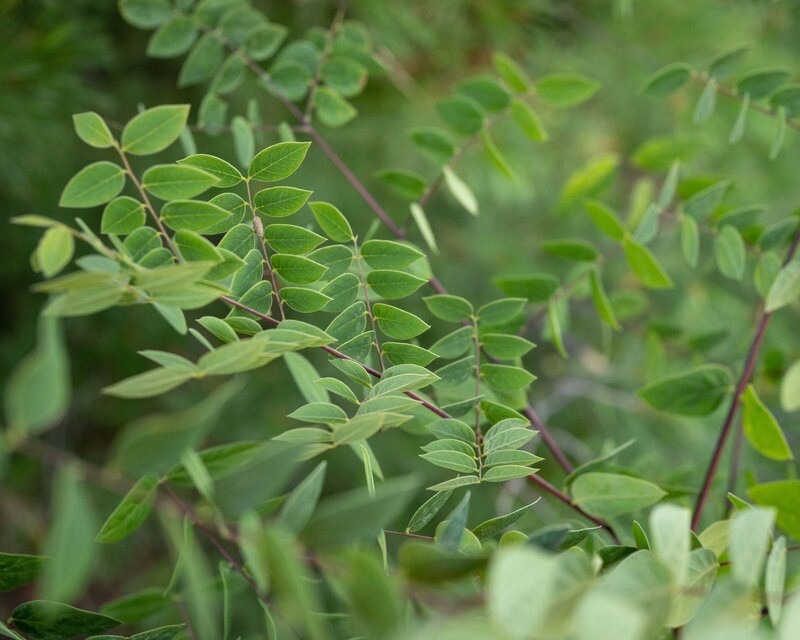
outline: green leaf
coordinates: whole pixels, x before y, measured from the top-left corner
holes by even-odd
[[[771,539],[772,528],[775,520],[775,510],[753,507],[735,513],[732,517],[728,552],[731,560],[733,578],[749,589],[755,589],[760,583],[762,570],[764,566]]]
[[[91,314],[110,308],[122,300],[125,293],[118,282],[102,282],[89,289],[79,289],[62,294],[51,300],[44,310],[42,315],[53,317],[72,317]]]
[[[517,465],[499,465],[491,468],[483,473],[482,480],[486,482],[505,482],[513,479],[525,477],[533,474],[538,469],[533,469],[528,467]]]
[[[690,66],[684,63],[674,63],[661,68],[656,71],[643,82],[639,89],[639,93],[654,97],[663,98],[673,93],[683,87],[691,78],[693,70]]]
[[[595,261],[599,255],[597,249],[590,243],[586,241],[578,239],[568,239],[564,240],[556,240],[546,241],[541,243],[542,248],[549,253],[561,257],[577,261]]]
[[[177,140],[186,124],[189,112],[189,105],[162,105],[142,112],[129,121],[123,131],[121,139],[122,151],[134,155],[151,155],[163,150]]]
[[[391,188],[400,196],[409,200],[418,200],[425,194],[427,187],[426,183],[422,177],[417,173],[405,170],[389,170],[381,173],[378,177]]]
[[[545,274],[533,274],[535,275],[515,276],[510,276],[499,278],[493,280],[494,285],[498,287],[502,293],[513,298],[525,298],[529,302],[533,303],[546,302],[558,288],[558,280],[552,276]]]
[[[494,434],[491,438],[487,438],[484,444],[484,452],[487,456],[493,453],[501,451],[514,450],[523,446],[536,436],[536,432],[526,428],[518,427],[512,427],[501,431]]]
[[[281,299],[291,308],[302,313],[312,313],[318,311],[326,306],[333,298],[320,292],[314,290],[297,287],[282,287],[280,290]]]
[[[485,521],[473,528],[472,531],[481,542],[496,535],[526,515],[536,503],[534,502],[518,509],[508,514]]]
[[[145,209],[143,203],[126,196],[122,196],[113,200],[107,204],[103,212],[101,224],[101,232],[105,234],[126,235],[132,232],[145,224],[146,218]]]
[[[92,539],[99,525],[88,489],[82,479],[80,470],[73,463],[59,468],[53,479],[50,527],[42,548],[42,554],[49,558],[44,568],[37,592],[43,597],[61,600],[72,600],[80,596],[89,584],[98,549]]]
[[[110,515],[94,540],[103,543],[115,543],[125,538],[138,529],[148,517],[154,503],[159,482],[159,476],[155,473],[149,473],[140,479],[128,493]]]
[[[201,232],[230,218],[230,212],[214,204],[197,200],[175,200],[165,204],[161,211],[161,218],[166,226],[175,231],[182,230]]]
[[[401,271],[384,269],[376,269],[367,274],[366,280],[371,289],[380,296],[386,299],[400,299],[409,296],[427,282],[426,280]]]
[[[314,109],[321,122],[327,126],[333,128],[342,126],[355,118],[358,112],[351,104],[336,91],[328,87],[318,87],[314,95]]]
[[[541,77],[536,84],[536,95],[544,102],[556,108],[570,108],[588,100],[596,93],[600,86],[597,82],[583,76],[571,74],[554,74]]]
[[[693,268],[697,266],[699,255],[699,231],[698,224],[694,218],[683,213],[679,214],[680,227],[681,247],[684,258],[689,265]]]
[[[604,288],[599,270],[595,268],[590,271],[590,284],[594,303],[601,320],[617,331],[621,328],[615,314]]]
[[[738,115],[729,135],[729,142],[734,143],[738,142],[744,136],[747,119],[750,111],[750,96],[746,94],[742,100]]]
[[[308,68],[295,62],[282,62],[273,66],[270,71],[271,78],[278,91],[284,95],[287,99],[296,101],[302,99],[306,94],[312,78]]]
[[[639,391],[639,395],[652,406],[663,411],[688,416],[704,416],[714,412],[732,389],[733,379],[729,370],[719,365],[702,365],[681,373],[662,378],[646,386]]]
[[[471,318],[474,313],[473,307],[471,303],[462,297],[446,294],[440,294],[422,298],[431,314],[440,319],[449,322],[459,322]]]
[[[312,402],[301,407],[288,415],[288,417],[305,422],[324,424],[342,424],[348,422],[348,415],[338,406],[328,402]]]
[[[145,170],[142,179],[142,186],[153,195],[164,200],[170,200],[190,198],[198,195],[218,183],[218,178],[210,173],[192,166],[180,165],[157,165]]]
[[[790,72],[782,69],[776,69],[772,70],[763,70],[750,73],[741,78],[737,84],[737,93],[743,96],[748,94],[752,100],[757,100],[761,98],[766,97],[786,82],[790,76]]]
[[[339,342],[344,342],[353,338],[363,332],[366,326],[366,308],[365,303],[361,301],[357,301],[348,307],[343,311],[330,323],[326,329],[327,334],[334,336]]]
[[[794,84],[781,87],[770,96],[769,100],[770,104],[774,110],[781,109],[785,110],[786,114],[786,118],[794,118],[800,115],[800,85]]]
[[[160,368],[130,377],[122,381],[104,388],[102,392],[119,397],[131,399],[151,397],[165,393],[183,384],[195,375],[189,371],[164,368]]]
[[[432,451],[419,456],[437,466],[456,471],[460,473],[477,473],[477,463],[475,459],[459,451],[453,451],[442,450],[438,451]]]
[[[506,390],[521,389],[527,386],[535,380],[536,376],[519,367],[495,364],[483,364],[481,367],[481,374],[491,388],[499,390]]]
[[[89,165],[72,177],[63,190],[59,202],[59,206],[67,208],[87,208],[106,203],[116,197],[121,191],[125,184],[125,173],[121,167],[108,161],[101,161]]]
[[[784,537],[779,537],[771,547],[766,565],[764,591],[770,619],[774,626],[781,618],[785,588],[786,566],[786,541]]]
[[[14,609],[9,620],[18,629],[34,640],[68,640],[73,637],[79,635],[83,636],[101,633],[120,624],[118,620],[99,614],[83,610],[64,604],[43,600],[34,600],[23,604]]]
[[[240,116],[235,116],[232,121],[231,125],[237,159],[242,166],[248,166],[254,154],[255,142],[253,130],[251,124],[244,118]]]
[[[490,356],[502,360],[512,360],[523,356],[536,346],[529,341],[519,336],[503,334],[488,333],[490,334],[483,334],[480,339],[481,345]]]
[[[254,195],[254,205],[258,213],[273,217],[286,217],[296,212],[306,203],[312,192],[307,190],[283,186],[265,188]]]
[[[787,128],[787,119],[786,110],[781,107],[777,110],[776,120],[775,119],[772,139],[769,156],[770,160],[776,159],[779,154],[783,144]]]
[[[607,473],[589,472],[578,477],[574,482],[571,489],[573,503],[583,508],[590,513],[599,517],[608,518],[619,516],[645,508],[658,502],[667,493],[653,483],[634,477]]]
[[[322,236],[299,226],[287,224],[274,224],[267,226],[264,230],[264,239],[276,252],[295,255],[308,253],[325,241]]]
[[[434,163],[438,166],[442,166],[448,163],[452,158],[456,151],[455,145],[449,135],[444,130],[431,127],[414,131],[411,135],[411,139],[420,150],[424,154]]]
[[[488,130],[484,129],[481,133],[481,139],[484,149],[492,162],[508,179],[515,180],[517,177],[513,170],[494,142]]]
[[[795,260],[782,267],[769,289],[766,300],[765,307],[767,312],[773,312],[781,308],[794,301],[800,294],[800,261]]]
[[[727,180],[722,180],[711,185],[695,193],[683,203],[682,208],[685,214],[698,218],[702,218],[712,213],[719,207],[731,185],[731,182]]]
[[[450,192],[454,197],[472,216],[478,216],[478,205],[476,197],[471,189],[449,166],[445,166],[442,170],[445,182]]]
[[[766,507],[774,507],[777,511],[777,523],[780,528],[796,539],[800,539],[800,490],[800,480],[783,480],[755,485],[748,489],[748,494],[756,504]]]
[[[714,110],[716,105],[716,98],[718,86],[716,80],[710,78],[707,82],[699,98],[694,111],[693,120],[696,123],[701,123],[705,121],[710,117]]]
[[[250,162],[248,174],[248,178],[265,182],[272,182],[285,179],[296,171],[304,160],[311,142],[283,142],[269,147],[258,153]]]
[[[750,443],[758,452],[767,457],[776,460],[793,460],[793,454],[777,421],[773,415],[758,396],[753,385],[749,385],[742,396],[743,410],[742,420],[745,435]]]
[[[456,358],[467,352],[473,344],[473,328],[468,326],[456,330],[440,339],[430,347],[430,350],[438,356],[447,359]]]
[[[267,59],[275,54],[285,39],[289,29],[282,25],[273,23],[266,23],[254,26],[248,33],[245,43],[245,49],[252,58],[257,61],[262,61]]]
[[[433,231],[428,220],[424,210],[418,203],[414,202],[409,205],[410,213],[422,236],[426,243],[434,254],[438,254],[438,249]]]
[[[505,298],[488,303],[479,308],[477,314],[479,321],[485,324],[492,325],[497,325],[504,324],[511,321],[521,313],[527,303],[527,299],[523,298]]]
[[[378,303],[373,306],[373,313],[381,331],[391,338],[399,340],[406,340],[415,337],[427,330],[430,326],[412,313],[406,311],[393,306],[381,303]]]
[[[594,196],[608,184],[620,163],[620,157],[615,154],[606,154],[590,162],[585,166],[575,171],[568,180],[559,199],[558,210],[563,212],[567,210],[574,204],[583,202],[585,198]]]
[[[471,485],[480,483],[480,480],[477,475],[468,475],[464,476],[460,476],[437,484],[426,488],[432,491],[446,491]]]
[[[322,461],[305,479],[304,478],[290,494],[280,511],[279,519],[295,533],[301,533],[313,514],[323,488],[327,463]]]
[[[172,12],[172,8],[167,0],[120,0],[119,5],[120,12],[125,20],[130,24],[141,29],[151,29],[158,26],[171,16]]]
[[[181,88],[203,83],[212,79],[224,62],[226,52],[224,46],[217,35],[212,33],[207,33],[200,38],[190,51],[179,72],[177,84]],[[217,98],[213,93],[209,93],[207,97]]]
[[[404,364],[413,364],[424,367],[437,358],[437,355],[430,351],[419,346],[406,343],[394,342],[384,342],[381,346],[383,353],[393,365]]]
[[[194,21],[189,16],[176,16],[163,23],[151,37],[147,46],[146,53],[149,57],[166,59],[180,56],[188,52],[194,43],[197,36],[197,32]]]
[[[51,278],[63,270],[70,262],[74,253],[74,237],[68,228],[60,226],[47,229],[41,238],[35,252],[35,258],[39,271],[47,278]]]
[[[652,541],[651,549],[656,557],[662,560],[665,566],[669,567],[677,584],[684,584],[687,576],[690,550],[690,528],[691,514],[689,509],[670,504],[663,504],[655,507],[650,513],[649,524]]]
[[[467,137],[477,134],[484,127],[484,115],[479,105],[471,99],[464,97],[454,97],[439,101],[436,105],[436,110],[439,116],[452,130],[461,135]]]
[[[178,165],[184,165],[194,167],[212,175],[216,177],[218,181],[215,186],[222,188],[228,188],[236,185],[244,179],[238,169],[226,161],[215,156],[204,154],[195,154],[178,161]],[[183,197],[192,197],[190,196],[180,196]]]
[[[540,457],[525,451],[511,450],[499,450],[488,454],[485,459],[484,463],[484,467],[489,467],[501,465],[515,465],[528,467],[542,460]]]
[[[320,377],[317,371],[314,367],[305,357],[298,353],[287,353],[284,357],[284,361],[296,385],[304,398],[308,402],[329,402],[330,399],[325,389],[329,387],[318,384]]]
[[[46,560],[44,556],[39,556],[19,554],[0,553],[0,593],[13,590],[30,583],[37,579],[41,573],[43,564]]]
[[[112,146],[116,142],[103,118],[98,114],[94,112],[85,112],[73,115],[73,122],[76,133],[86,144],[96,148],[107,148]]]
[[[456,88],[456,92],[473,100],[480,105],[482,109],[489,113],[494,113],[502,111],[508,107],[510,101],[509,96],[505,89],[501,86],[499,82],[489,75],[481,75],[476,77],[470,78],[460,83]]]
[[[529,91],[531,87],[531,83],[524,72],[513,59],[502,53],[495,53],[492,58],[495,69],[503,81],[509,88],[518,93],[525,93]]]
[[[428,524],[432,519],[442,508],[452,494],[452,490],[447,490],[436,492],[433,496],[424,502],[414,513],[406,528],[406,532],[415,532],[420,530]]]
[[[631,240],[626,239],[624,245],[625,256],[631,269],[645,287],[657,289],[664,288],[672,288],[673,284],[672,280],[662,267],[648,248]]]
[[[796,361],[789,366],[781,381],[780,392],[780,403],[783,410],[788,412],[792,412],[800,409],[800,361]]]
[[[531,139],[538,142],[546,141],[549,137],[547,132],[538,116],[531,106],[526,102],[516,97],[512,102],[511,107],[512,115],[516,123],[525,134]]]
[[[423,253],[413,247],[399,242],[384,240],[367,240],[361,247],[360,253],[365,262],[374,269],[395,269],[404,267],[424,257]]]
[[[294,284],[309,284],[321,279],[328,268],[308,258],[294,255],[280,254],[274,254],[271,258],[271,262],[272,266],[279,275],[286,280]]]
[[[721,274],[733,280],[741,280],[744,274],[746,259],[746,251],[744,242],[740,234],[735,227],[728,225],[724,225],[715,239],[714,247],[717,266]]]
[[[349,223],[342,213],[334,206],[328,203],[322,202],[313,202],[309,204],[316,220],[326,235],[334,241],[344,243],[355,239]]]
[[[321,78],[324,83],[343,96],[348,97],[358,95],[363,89],[367,81],[368,71],[363,65],[353,59],[341,56],[335,56],[327,61],[321,69]]]

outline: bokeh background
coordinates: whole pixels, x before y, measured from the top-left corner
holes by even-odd
[[[598,236],[584,215],[555,212],[563,186],[574,171],[605,154],[618,154],[623,162],[601,196],[624,214],[642,180],[658,186],[665,171],[646,172],[628,159],[648,140],[663,136],[685,141],[687,173],[734,180],[730,205],[766,204],[768,222],[788,217],[800,201],[796,167],[800,141],[790,131],[778,160],[768,161],[772,122],[755,114],[740,144],[727,143],[739,105],[720,98],[716,114],[700,126],[691,121],[699,84],[661,101],[638,96],[637,87],[658,67],[681,60],[703,69],[716,54],[742,43],[753,45],[738,74],[766,67],[787,67],[797,79],[800,66],[800,3],[786,0],[698,0],[694,2],[581,0],[351,0],[348,14],[366,25],[388,72],[353,102],[362,115],[342,129],[326,131],[329,140],[399,222],[405,221],[407,206],[375,178],[381,169],[406,168],[433,179],[437,170],[415,153],[405,133],[437,122],[435,104],[461,79],[490,69],[493,51],[508,53],[534,78],[552,72],[579,73],[600,81],[603,89],[586,104],[569,112],[539,110],[551,140],[540,145],[522,139],[511,123],[500,123],[492,132],[518,177],[511,181],[493,168],[477,146],[466,154],[457,171],[476,193],[482,214],[472,217],[444,192],[426,208],[442,250],[431,266],[450,291],[481,303],[500,295],[491,280],[496,276],[546,271],[567,277],[570,266],[542,252],[538,242],[549,238]],[[179,90],[174,85],[181,60],[151,60],[144,55],[149,34],[124,24],[112,0],[0,0],[0,387],[4,386],[16,363],[35,346],[36,316],[45,299],[28,289],[38,279],[28,264],[38,232],[8,224],[10,216],[35,212],[68,220],[75,212],[57,209],[61,188],[76,171],[100,157],[72,133],[71,114],[93,109],[117,124],[127,121],[141,105],[200,101],[203,88]],[[654,469],[658,480],[676,491],[696,484],[719,423],[718,415],[703,424],[666,420],[641,408],[633,391],[649,378],[702,361],[741,363],[757,298],[750,285],[725,281],[715,274],[708,244],[697,273],[681,261],[673,228],[655,249],[679,285],[674,291],[649,295],[647,320],[629,323],[610,349],[589,304],[576,303],[568,340],[572,358],[565,362],[540,334],[531,367],[540,378],[531,389],[532,404],[549,420],[567,451],[581,460],[634,436],[639,441],[622,459],[633,467]],[[45,437],[52,444],[102,465],[116,436],[134,417],[191,406],[209,393],[202,384],[147,402],[127,402],[101,396],[100,388],[145,368],[137,349],[187,350],[186,341],[147,309],[128,307],[65,322],[72,368],[73,400],[66,418]],[[300,403],[281,364],[256,373],[221,414],[214,432],[227,439],[270,436],[285,429],[285,415]],[[43,537],[52,468],[17,459],[7,485],[0,490],[0,521],[15,523],[0,527],[0,544],[22,550]],[[319,153],[313,153],[291,183],[314,190],[317,197],[337,204],[364,233],[372,216],[360,198]],[[292,36],[331,22],[337,3],[327,0],[254,0],[275,21],[289,26]],[[766,348],[777,370],[799,354],[791,321],[772,329]],[[233,147],[228,136],[196,136],[202,151],[230,155]],[[726,333],[705,351],[686,349],[692,338],[718,329]],[[385,445],[387,473],[394,473],[391,451],[417,450],[400,436]],[[339,460],[341,474],[328,472],[333,484],[352,485],[348,460]],[[275,122],[284,117],[279,104],[264,97],[262,114]],[[797,418],[783,417],[792,445],[797,443]],[[230,113],[241,113],[254,91],[245,89]],[[99,226],[100,209],[81,213],[90,225]],[[113,504],[113,496],[98,496],[101,513]],[[623,273],[620,254],[606,268]],[[547,521],[549,506],[536,516]],[[493,505],[476,506],[493,515]]]

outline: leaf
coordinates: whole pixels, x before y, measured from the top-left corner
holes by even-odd
[[[400,196],[408,200],[419,200],[425,193],[427,186],[425,181],[418,173],[400,169],[383,171],[378,177],[382,181],[396,193]]]
[[[615,154],[606,154],[592,161],[585,166],[575,171],[568,180],[559,199],[558,210],[563,212],[567,210],[574,204],[583,202],[585,198],[594,196],[604,188],[610,181],[620,162],[619,156]]]
[[[473,528],[472,531],[479,540],[483,541],[496,535],[526,515],[538,501],[537,501],[522,507],[508,514],[485,521]]]
[[[433,451],[420,455],[420,457],[439,467],[456,471],[460,473],[477,473],[477,463],[475,459],[459,451],[453,451],[441,450],[439,451]]]
[[[783,410],[788,412],[792,412],[800,409],[800,361],[796,361],[788,367],[781,382],[780,391],[780,403]]]
[[[552,276],[545,274],[533,274],[535,275],[517,276],[510,276],[499,278],[494,278],[493,283],[506,295],[515,298],[525,298],[530,303],[546,302],[558,288],[558,280]]]
[[[311,142],[283,142],[271,146],[258,153],[251,161],[249,165],[248,175],[249,179],[267,182],[272,182],[285,179],[296,171],[304,160]]]
[[[686,416],[704,416],[714,412],[732,389],[733,379],[729,370],[719,365],[702,365],[681,373],[662,378],[642,388],[639,392],[639,396],[656,409]]]
[[[94,112],[85,112],[73,115],[73,122],[76,133],[86,144],[96,148],[107,148],[112,146],[115,141],[107,125],[100,115]]]
[[[732,143],[738,142],[743,137],[745,130],[747,118],[750,111],[750,97],[747,93],[742,100],[738,115],[729,135],[729,142]]]
[[[334,241],[342,243],[352,241],[355,237],[348,221],[338,208],[326,202],[311,202],[309,205],[317,222],[327,236]]]
[[[312,313],[324,308],[333,298],[317,291],[300,287],[282,287],[280,290],[280,296],[286,305],[295,310],[302,313]]]
[[[489,75],[480,75],[466,80],[457,85],[456,92],[473,100],[480,105],[482,109],[489,113],[494,113],[502,111],[508,107],[510,101],[509,96],[505,89],[501,86],[499,82]]]
[[[494,434],[491,438],[487,438],[484,444],[484,454],[487,456],[496,452],[514,450],[520,448],[526,444],[536,436],[537,432],[527,428],[517,427],[513,427]]]
[[[768,313],[774,312],[792,302],[800,295],[800,260],[794,260],[781,268],[769,289],[766,300],[765,308]]]
[[[83,593],[90,581],[98,550],[92,539],[99,525],[89,492],[76,466],[70,464],[59,468],[53,479],[53,497],[50,507],[51,517],[49,531],[42,547],[42,554],[48,557],[37,591],[42,597],[63,600],[73,600]]]
[[[46,560],[44,556],[39,556],[19,554],[0,553],[0,593],[13,590],[30,583],[38,578],[42,570],[43,564]]]
[[[451,160],[455,153],[455,145],[447,132],[438,128],[429,127],[417,130],[412,132],[411,137],[413,142],[420,150],[424,154],[434,163],[438,166],[442,166],[446,164]]]
[[[151,155],[163,150],[177,140],[186,124],[190,107],[189,105],[162,105],[143,111],[128,122],[123,131],[121,139],[122,151],[134,155]]]
[[[693,117],[694,123],[701,123],[705,121],[710,117],[714,110],[716,105],[716,98],[718,86],[715,79],[711,78],[707,81],[696,105]]]
[[[311,518],[314,512],[323,488],[327,464],[321,461],[307,477],[303,479],[291,493],[282,507],[278,518],[296,534],[301,533]]]
[[[349,97],[357,95],[362,91],[366,83],[368,72],[366,68],[358,62],[350,58],[342,56],[330,58],[323,66],[321,72],[322,81],[342,96]]]
[[[780,106],[777,111],[777,114],[774,125],[773,136],[770,148],[769,158],[772,160],[776,159],[779,154],[783,144],[787,127],[787,119],[786,110]]]
[[[328,87],[318,87],[313,97],[314,107],[316,113],[322,123],[333,128],[342,126],[350,121],[357,116],[358,113],[354,106],[344,98],[336,91]]]
[[[620,325],[615,315],[613,307],[604,289],[599,269],[593,268],[590,272],[590,284],[594,303],[600,319],[615,330],[620,330]]]
[[[493,467],[483,473],[482,480],[486,482],[503,482],[518,478],[526,477],[533,474],[538,469],[533,469],[528,467],[517,465],[499,465]]]
[[[262,23],[253,27],[248,33],[245,43],[245,49],[252,58],[257,61],[263,61],[273,56],[277,51],[285,39],[288,29],[283,25],[272,23]]]
[[[442,170],[445,182],[450,192],[459,203],[472,215],[477,216],[479,212],[477,200],[472,190],[449,166],[445,166]]]
[[[625,256],[631,269],[645,287],[657,289],[664,288],[672,288],[673,284],[672,280],[647,247],[626,238],[624,245]]]
[[[368,284],[376,294],[386,299],[400,299],[409,296],[427,282],[426,280],[401,271],[384,269],[377,269],[368,273],[366,279]]]
[[[365,262],[374,269],[395,269],[404,267],[424,257],[423,253],[411,246],[394,241],[382,240],[367,240],[361,247],[360,253]]]
[[[715,240],[714,249],[717,266],[721,274],[733,280],[741,280],[744,274],[746,257],[746,251],[744,241],[736,228],[730,225],[724,225]]]
[[[225,47],[216,34],[208,33],[201,37],[191,49],[179,72],[177,83],[178,87],[182,88],[203,83],[212,79],[224,62],[225,56]],[[208,93],[206,98],[218,99],[214,93]],[[202,124],[204,119],[202,116],[203,106],[201,106],[201,116],[200,120]]]
[[[267,188],[256,193],[254,197],[254,205],[258,213],[273,217],[286,217],[296,212],[306,203],[312,192],[307,190],[299,189],[293,187],[279,186]]]
[[[655,72],[645,80],[639,88],[639,93],[654,97],[663,98],[673,93],[683,87],[691,78],[693,70],[690,66],[684,63],[674,63],[661,68]]]
[[[764,585],[765,597],[770,620],[773,625],[777,624],[781,617],[785,587],[786,565],[786,541],[784,537],[780,537],[772,544],[767,561]]]
[[[121,196],[108,203],[104,209],[101,224],[101,232],[105,234],[125,235],[134,231],[145,224],[146,216],[143,203],[126,196]]]
[[[118,620],[99,614],[83,610],[64,604],[43,600],[34,600],[23,604],[14,609],[9,620],[18,629],[34,640],[68,640],[73,637],[79,635],[83,636],[101,633],[120,624]]]
[[[521,130],[531,139],[538,142],[542,142],[548,140],[549,136],[537,114],[528,103],[516,97],[511,104],[511,109],[514,120]]]
[[[121,167],[108,161],[100,161],[89,165],[72,177],[63,190],[59,202],[59,206],[67,208],[87,208],[106,203],[116,197],[121,191],[125,184],[125,173]]]
[[[478,103],[469,98],[463,97],[453,97],[439,101],[436,105],[436,111],[445,124],[458,134],[467,137],[477,134],[484,127],[484,115]]]
[[[772,70],[762,70],[750,73],[741,78],[737,84],[737,93],[743,96],[748,94],[753,101],[767,96],[772,93],[779,87],[786,82],[790,75],[789,71],[781,69],[774,69]]]
[[[415,512],[406,528],[406,532],[415,532],[420,530],[428,524],[437,513],[441,510],[452,494],[452,490],[444,490],[436,493],[422,504]]]
[[[712,213],[719,207],[731,185],[731,182],[727,180],[722,180],[711,185],[695,193],[683,203],[682,208],[685,214],[698,218],[702,218]]]
[[[166,59],[181,56],[190,50],[196,39],[197,33],[194,21],[189,16],[175,16],[162,24],[152,35],[147,46],[146,53],[149,57]]]
[[[109,516],[95,539],[98,542],[109,544],[118,542],[128,536],[139,528],[147,518],[153,506],[159,482],[159,476],[155,473],[149,473],[138,481]]]
[[[511,321],[521,313],[527,302],[527,298],[505,298],[488,303],[480,307],[477,312],[478,321],[488,325],[497,325],[504,324]]]
[[[172,13],[172,8],[167,0],[120,0],[119,5],[120,12],[125,20],[130,24],[141,29],[151,29],[157,27],[170,17]]]
[[[751,487],[748,491],[749,496],[756,504],[766,507],[774,507],[777,511],[777,523],[780,528],[796,539],[800,539],[800,487],[800,480],[783,480],[759,484]]]
[[[734,579],[749,589],[754,589],[759,585],[768,550],[771,540],[771,533],[775,518],[775,510],[758,507],[754,507],[746,510],[736,512],[732,518],[731,525],[729,551]]]
[[[536,84],[536,94],[542,101],[555,108],[570,108],[588,100],[596,93],[600,86],[597,82],[583,76],[572,74],[552,74],[541,77]]]
[[[69,406],[70,396],[70,378],[69,361],[60,324],[55,318],[44,316],[38,320],[36,348],[18,363],[11,373],[5,388],[5,415],[9,431],[19,434],[37,435],[59,422]],[[44,388],[47,392],[41,393]]]
[[[491,334],[483,334],[480,339],[481,345],[490,356],[502,360],[512,360],[523,356],[536,346],[529,341],[519,336],[503,334]]]
[[[328,268],[308,258],[294,255],[282,254],[278,253],[271,256],[271,262],[272,266],[279,275],[286,280],[294,284],[309,284],[315,282],[323,277]]]
[[[479,484],[480,480],[477,475],[468,475],[464,476],[459,476],[426,488],[432,491],[446,491],[474,484]]]
[[[341,408],[328,402],[312,402],[301,407],[288,415],[288,417],[305,422],[324,424],[342,424],[348,422],[348,416]]]
[[[165,204],[161,211],[161,218],[166,226],[175,231],[184,230],[201,232],[230,218],[231,212],[211,203],[195,200],[174,200]]]
[[[564,240],[556,240],[546,241],[541,243],[542,248],[549,253],[561,257],[577,261],[595,261],[599,255],[597,249],[590,243],[586,241],[578,239],[568,239]]]
[[[104,393],[118,397],[132,399],[151,397],[165,393],[183,384],[194,376],[193,372],[163,368],[159,368],[136,375],[104,388]]]
[[[606,235],[614,240],[621,241],[628,235],[628,231],[620,221],[614,211],[601,202],[590,199],[586,199],[583,204],[596,226]]]
[[[531,86],[531,82],[526,75],[513,59],[502,53],[494,53],[492,58],[495,69],[505,84],[512,90],[518,93],[525,93],[529,91]]]
[[[621,475],[597,472],[591,472],[580,475],[574,482],[571,489],[573,503],[583,508],[593,515],[604,518],[610,518],[629,513],[645,508],[659,501],[667,493],[653,483],[637,478]]]
[[[460,322],[471,317],[474,311],[471,303],[464,298],[447,294],[438,294],[440,295],[426,296],[423,300],[431,314],[440,319],[450,322]]]
[[[507,178],[514,180],[518,178],[494,142],[488,130],[484,129],[481,133],[481,139],[484,149],[492,162]]]
[[[200,194],[218,183],[218,178],[214,175],[196,167],[185,165],[155,165],[146,170],[142,177],[142,186],[153,195],[164,200],[170,200],[190,198]]]
[[[749,385],[742,396],[743,412],[742,420],[745,435],[750,443],[758,452],[767,457],[776,460],[793,460],[793,454],[777,421],[773,415],[758,396],[753,385]]]
[[[415,337],[430,328],[430,326],[412,313],[406,311],[393,306],[382,303],[376,303],[373,307],[373,313],[376,321],[382,332],[391,338],[399,340],[406,340]]]
[[[499,390],[512,390],[521,389],[532,383],[537,377],[524,369],[515,366],[495,364],[483,364],[481,367],[481,374],[491,388]]]
[[[684,258],[689,265],[694,269],[697,265],[699,254],[699,230],[697,222],[693,217],[683,214],[679,214],[680,227],[681,247]]]
[[[435,255],[439,253],[434,234],[423,208],[418,203],[414,202],[409,205],[410,213],[422,236],[428,246]]]
[[[67,227],[58,226],[47,229],[40,240],[35,252],[35,258],[39,271],[47,278],[51,278],[63,270],[70,262],[74,253],[74,237]]]
[[[655,556],[660,559],[671,571],[676,583],[681,585],[685,583],[689,565],[691,513],[688,509],[669,504],[663,504],[655,506],[650,514],[649,522],[652,542],[650,546]]]
[[[194,167],[212,175],[216,177],[218,181],[215,186],[222,188],[228,188],[236,185],[244,179],[238,169],[226,161],[213,155],[201,154],[195,154],[178,161],[178,165]],[[183,197],[192,197],[190,196],[180,196]]]
[[[325,241],[323,237],[305,228],[289,224],[270,224],[264,230],[264,239],[276,252],[294,255],[298,255],[308,253]]]
[[[44,310],[42,315],[50,317],[71,317],[85,315],[98,312],[114,306],[123,298],[124,291],[118,282],[102,282],[89,289],[80,289],[64,293],[51,300]]]

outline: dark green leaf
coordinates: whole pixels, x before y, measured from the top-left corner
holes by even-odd
[[[108,518],[96,537],[96,541],[104,543],[115,543],[125,538],[138,529],[148,517],[153,505],[159,481],[158,474],[150,473],[141,478],[125,496]]]
[[[689,416],[704,416],[714,412],[732,389],[733,380],[730,372],[727,368],[717,365],[703,365],[684,372],[663,378],[646,386],[639,391],[639,395],[652,406],[663,411]]]

